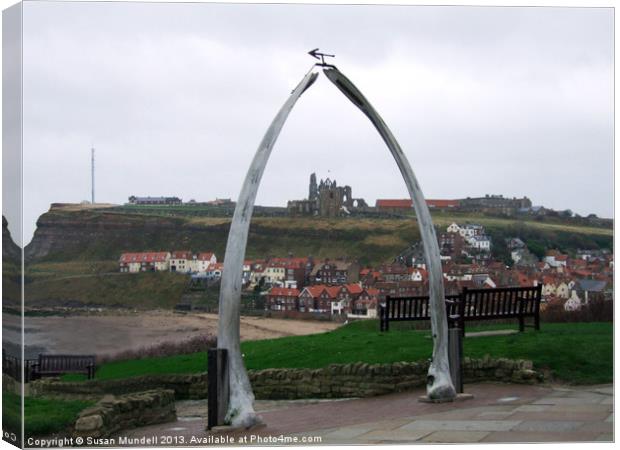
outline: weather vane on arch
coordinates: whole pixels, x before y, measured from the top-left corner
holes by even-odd
[[[309,54],[315,58],[321,60],[321,63],[317,63],[315,64],[319,66],[330,67],[334,67],[333,65],[325,63],[324,57],[330,57],[334,58],[336,56],[335,55],[318,52],[319,48],[316,48],[312,50],[307,53]]]

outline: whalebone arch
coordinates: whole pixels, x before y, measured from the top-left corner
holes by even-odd
[[[218,347],[228,350],[229,391],[230,395],[226,420],[234,426],[249,427],[261,421],[253,408],[254,397],[240,348],[240,302],[242,283],[240,268],[243,264],[247,242],[250,222],[259,185],[273,147],[289,115],[300,96],[316,81],[318,73],[309,71],[295,88],[270,125],[258,148],[245,178],[234,213],[227,242],[221,285],[219,303]],[[352,82],[334,66],[323,64],[325,75],[345,96],[367,116],[386,144],[395,160],[407,187],[414,207],[425,253],[429,277],[431,316],[433,339],[433,356],[428,372],[427,394],[431,399],[453,399],[456,394],[449,373],[447,332],[441,264],[434,227],[424,197],[409,163],[398,143],[380,116]]]

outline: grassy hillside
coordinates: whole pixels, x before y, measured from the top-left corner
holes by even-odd
[[[183,275],[164,272],[166,273],[145,273],[129,274],[123,273],[92,275],[78,275],[53,278],[44,278],[25,285],[25,307],[64,306],[92,306],[123,307],[143,309],[158,308],[170,309],[178,302],[188,281],[188,277]]]
[[[68,211],[54,210],[41,216],[34,240],[25,251],[30,261],[116,261],[123,251],[132,251],[190,249],[196,251],[213,250],[221,260],[224,254],[230,221],[228,217],[179,216],[169,217],[163,209],[160,216],[150,210],[146,213],[128,212],[113,210]],[[420,239],[415,218],[344,218],[340,219],[273,217],[255,217],[252,221],[246,254],[248,258],[260,258],[268,256],[284,256],[290,253],[299,256],[311,255],[317,258],[349,256],[358,259],[364,264],[377,264],[389,261],[408,246]],[[578,248],[612,248],[612,229],[552,222],[526,221],[477,215],[435,213],[434,220],[440,231],[453,221],[482,223],[496,243],[502,242],[504,237],[518,236],[526,241],[530,240],[545,246],[573,252]]]
[[[242,352],[248,369],[285,368],[318,368],[337,363],[365,362],[370,363],[388,363],[402,361],[416,361],[429,358],[432,351],[432,341],[428,331],[396,329],[386,333],[378,332],[378,321],[371,320],[352,323],[330,332],[305,336],[297,336],[268,340],[242,342]],[[552,323],[543,325],[540,332],[529,331],[513,335],[478,337],[469,337],[464,340],[464,356],[480,359],[485,356],[532,360],[536,368],[550,370],[555,377],[570,383],[609,383],[613,377],[613,323]],[[150,373],[192,373],[205,371],[206,353],[113,362],[102,365],[97,371],[96,378],[102,379],[123,378]],[[498,325],[468,329],[498,329]],[[516,325],[500,325],[499,329],[517,328]]]
[[[224,256],[230,221],[229,217],[203,216],[192,210],[177,209],[172,217],[166,209],[153,207],[128,211],[121,209],[54,209],[40,217],[34,239],[26,249],[26,297],[28,306],[89,305],[170,308],[179,301],[187,278],[173,274],[118,275],[118,258],[123,251],[169,251],[187,249],[195,251],[214,251],[221,262]],[[356,258],[364,265],[377,265],[387,262],[420,239],[415,218],[343,218],[339,219],[288,217],[255,217],[251,224],[246,257],[251,259],[292,254],[296,256],[312,256],[316,259],[345,257]],[[517,236],[524,240],[533,252],[540,256],[548,248],[557,248],[570,254],[581,248],[612,248],[612,229],[563,223],[556,217],[553,222],[526,221],[477,215],[435,213],[433,218],[440,232],[451,222],[484,224],[493,241],[493,256],[499,260],[510,261],[509,252],[503,244],[505,238]],[[6,304],[19,300],[19,287],[5,271],[4,278]]]

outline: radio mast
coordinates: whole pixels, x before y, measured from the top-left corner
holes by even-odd
[[[94,206],[95,200],[95,149],[93,146],[91,149],[91,204],[93,204]]]

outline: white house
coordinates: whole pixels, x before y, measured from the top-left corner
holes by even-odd
[[[564,299],[568,299],[570,294],[570,289],[568,283],[564,281],[561,281],[557,283],[556,288],[556,296]]]
[[[170,271],[173,272],[183,273],[187,273],[191,272],[193,255],[190,251],[175,251],[171,253],[170,262]]]
[[[283,286],[286,278],[286,271],[285,267],[279,266],[271,265],[267,266],[262,275],[265,277],[265,282],[270,284],[275,285]]]
[[[474,248],[482,251],[486,251],[486,252],[490,251],[491,243],[490,239],[484,235],[473,235],[469,240],[470,245]]]
[[[484,233],[484,229],[482,225],[474,224],[467,224],[466,226],[460,227],[458,231],[461,235],[461,236],[466,238],[481,235],[485,234]]]
[[[423,273],[423,269],[420,269],[416,268],[412,271],[410,280],[413,281],[418,281],[420,282],[424,280],[424,278],[425,270]]]
[[[192,272],[204,273],[208,272],[209,268],[217,263],[217,259],[214,253],[210,252],[204,252],[194,255],[192,262]]]
[[[571,296],[564,304],[564,309],[567,311],[575,311],[580,309],[581,307],[581,301],[578,297],[574,296]],[[575,292],[574,290],[573,293]]]
[[[250,274],[250,283],[249,288],[253,288],[260,283],[260,281],[264,276],[264,268],[262,264],[255,264]]]
[[[453,223],[447,227],[447,232],[450,233],[459,233],[461,228],[460,227],[458,224],[454,223]]]

